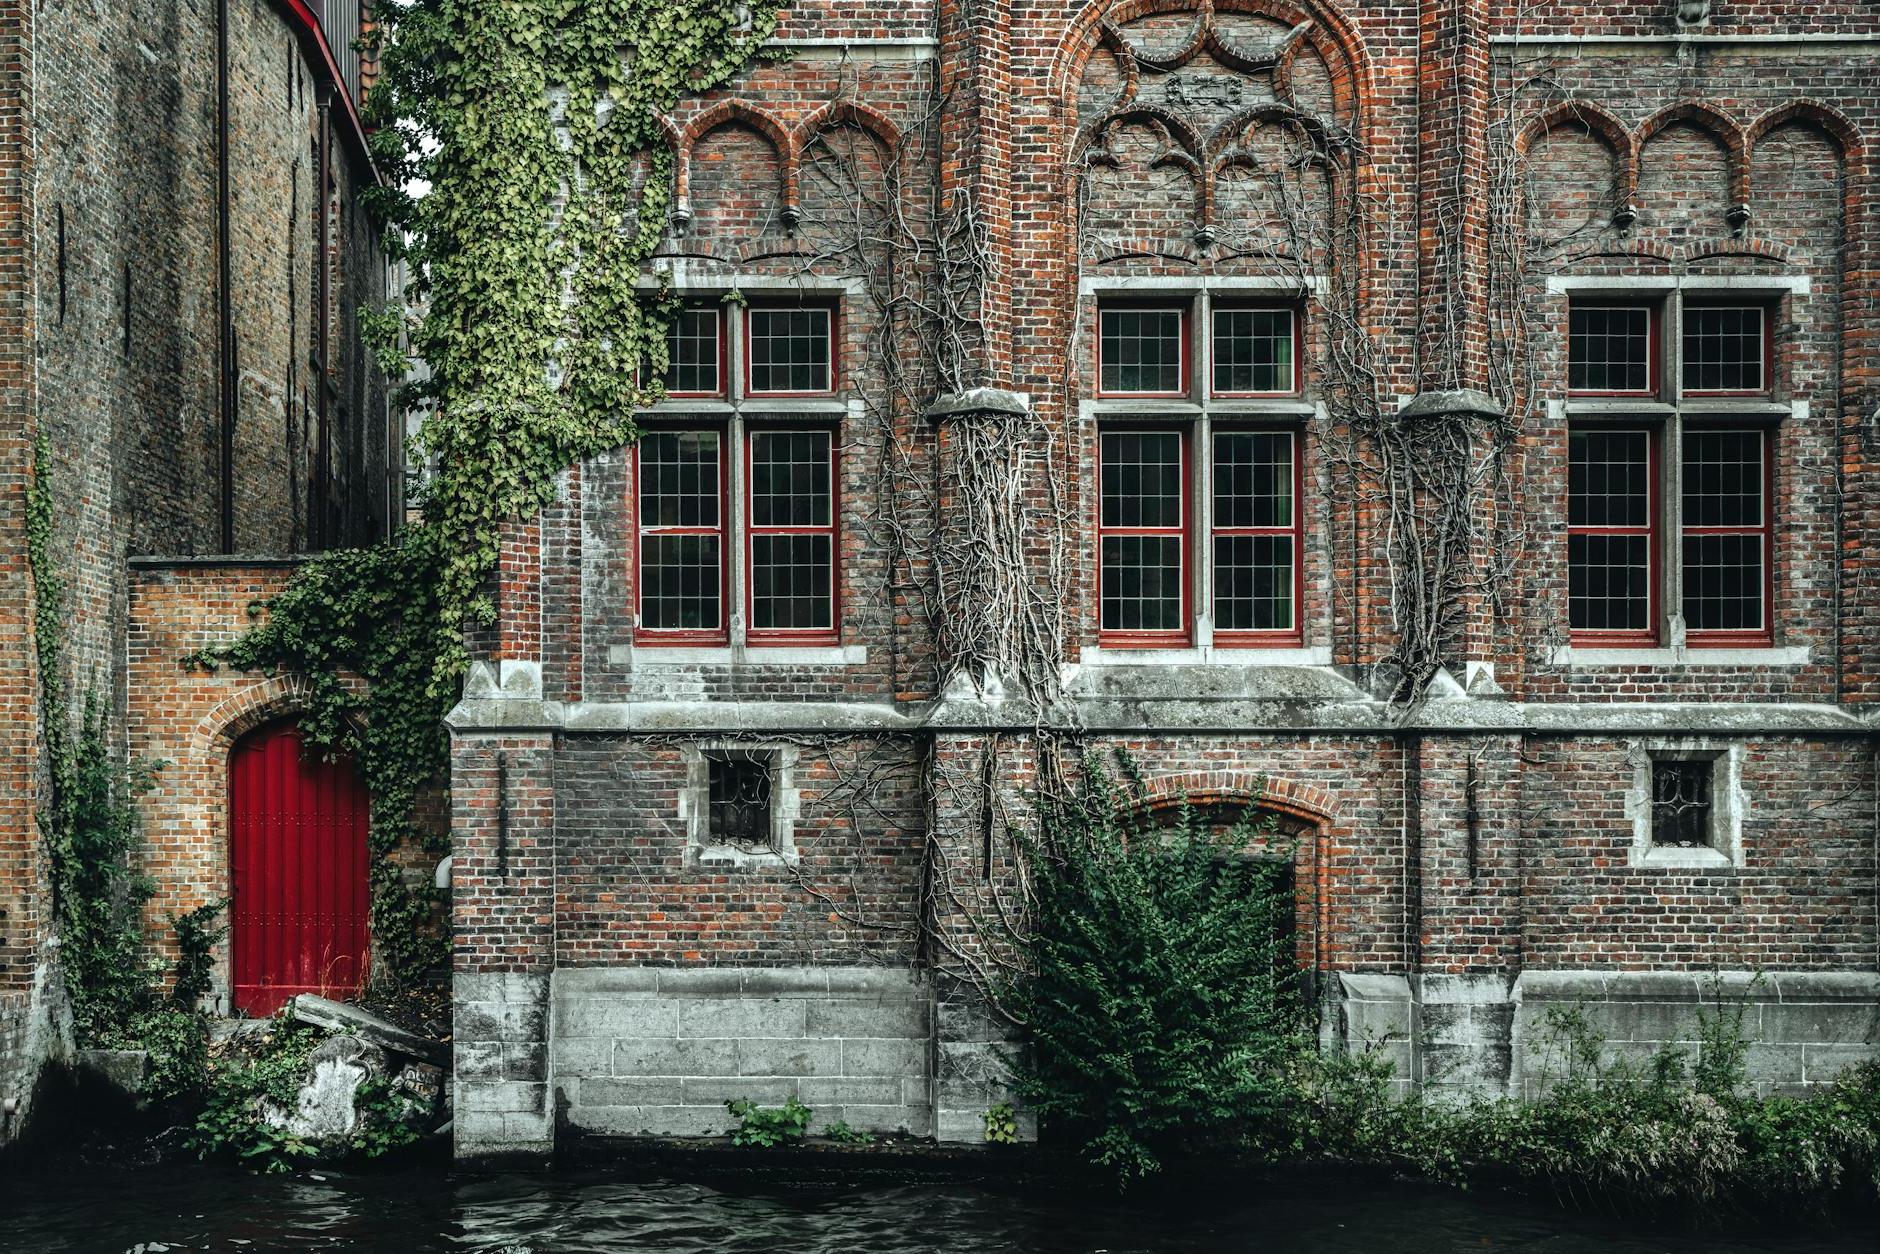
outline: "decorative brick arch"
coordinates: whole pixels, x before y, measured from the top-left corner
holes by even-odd
[[[192,744],[207,752],[223,755],[246,733],[266,724],[303,711],[309,686],[297,675],[276,675],[261,680],[226,697],[202,716],[193,733]]]
[[[794,149],[800,157],[824,130],[840,126],[851,126],[872,134],[891,153],[901,141],[900,129],[881,111],[857,101],[841,100],[827,103],[814,111],[798,123],[794,133]]]
[[[1574,100],[1560,102],[1533,118],[1516,137],[1515,150],[1517,157],[1524,160],[1534,144],[1553,131],[1577,127],[1604,140],[1612,153],[1614,165],[1613,210],[1615,215],[1634,209],[1637,186],[1637,145],[1632,135],[1613,114],[1592,102]]]
[[[1670,126],[1681,124],[1690,125],[1713,136],[1725,147],[1729,168],[1730,199],[1733,206],[1743,206],[1749,203],[1749,142],[1740,124],[1716,107],[1700,101],[1683,101],[1667,107],[1643,121],[1634,132],[1633,179],[1636,187],[1636,163],[1642,158],[1647,142]]]
[[[741,124],[763,136],[776,152],[779,164],[784,213],[793,217],[798,211],[798,151],[789,132],[773,116],[747,101],[735,99],[716,102],[689,119],[679,133],[676,148],[674,198],[675,208],[689,208],[689,192],[693,155],[699,141],[717,129]]]

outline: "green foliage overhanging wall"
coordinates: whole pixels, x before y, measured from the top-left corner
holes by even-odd
[[[417,452],[436,466],[416,524],[379,548],[329,553],[307,564],[270,607],[269,619],[226,651],[235,666],[301,675],[310,687],[303,727],[317,744],[354,753],[372,797],[372,926],[393,976],[407,981],[441,960],[444,942],[421,931],[434,901],[404,885],[388,855],[413,836],[413,802],[448,761],[442,717],[456,698],[467,660],[464,629],[493,621],[489,591],[503,522],[530,516],[553,498],[559,473],[573,462],[633,438],[632,412],[650,399],[639,369],[663,370],[669,295],[640,288],[641,272],[666,223],[673,157],[657,118],[684,95],[722,85],[753,59],[776,26],[777,4],[728,0],[418,0],[380,9],[380,79],[365,108],[384,185],[369,192],[395,255],[409,263],[420,320],[409,327],[409,352],[430,371],[405,397],[428,410]],[[363,321],[388,372],[403,374],[402,318],[379,316]]]

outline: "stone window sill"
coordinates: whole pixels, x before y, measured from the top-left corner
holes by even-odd
[[[1812,649],[1807,646],[1720,648],[1659,647],[1615,648],[1560,646],[1553,651],[1552,662],[1556,665],[1585,669],[1641,667],[1685,668],[1694,669],[1713,667],[1802,667],[1811,661]]]
[[[1655,846],[1633,860],[1634,867],[1680,869],[1729,869],[1736,865],[1728,854],[1713,847],[1698,847]]]
[[[732,666],[749,667],[778,666],[858,666],[867,662],[867,647],[858,645],[792,646],[635,647],[617,644],[609,647],[608,660],[613,665],[630,665],[637,670],[667,667]]]
[[[1164,667],[1200,666],[1226,668],[1291,667],[1322,667],[1331,665],[1330,646],[1312,646],[1281,648],[1216,647],[1212,646],[1166,649],[1126,649],[1085,646],[1080,653],[1080,664],[1085,667],[1141,666]]]

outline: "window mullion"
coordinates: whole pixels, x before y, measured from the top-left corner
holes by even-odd
[[[1213,641],[1213,484],[1214,462],[1211,419],[1205,411],[1194,425],[1195,468],[1190,490],[1193,494],[1190,508],[1194,606],[1193,619],[1196,646],[1209,647]]]
[[[1663,429],[1659,481],[1662,495],[1657,514],[1662,540],[1656,547],[1662,572],[1660,583],[1664,604],[1658,616],[1663,640],[1675,645],[1683,645],[1686,629],[1683,605],[1684,582],[1682,505],[1683,499],[1684,424],[1682,412],[1674,409],[1666,418]]]
[[[747,464],[748,456],[747,436],[742,411],[734,409],[727,422],[727,456],[729,486],[726,515],[721,521],[724,527],[726,610],[729,640],[733,646],[742,646],[746,641],[746,595],[748,584],[748,530],[750,519]]]

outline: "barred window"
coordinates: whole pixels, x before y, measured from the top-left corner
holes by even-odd
[[[1581,304],[1576,302],[1569,311],[1568,364],[1569,392],[1596,395],[1649,395],[1658,391],[1657,364],[1656,310],[1650,306]]]
[[[711,843],[750,847],[769,846],[773,843],[773,796],[771,755],[763,751],[715,750],[705,753],[708,776],[708,810],[707,833]]]
[[[746,313],[747,391],[752,395],[829,394],[835,388],[834,343],[835,311],[830,305],[780,306],[753,305]]]
[[[1713,797],[1713,763],[1710,759],[1652,758],[1651,765],[1652,809],[1652,840],[1655,845],[1675,847],[1697,847],[1711,844]]]
[[[1183,308],[1144,308],[1128,306],[1113,306],[1100,309],[1098,347],[1099,372],[1098,393],[1111,396],[1178,396],[1187,393],[1187,311]]]
[[[1119,636],[1175,638],[1186,632],[1186,441],[1183,432],[1164,429],[1106,429],[1100,436],[1100,518],[1099,522],[1101,631]]]

